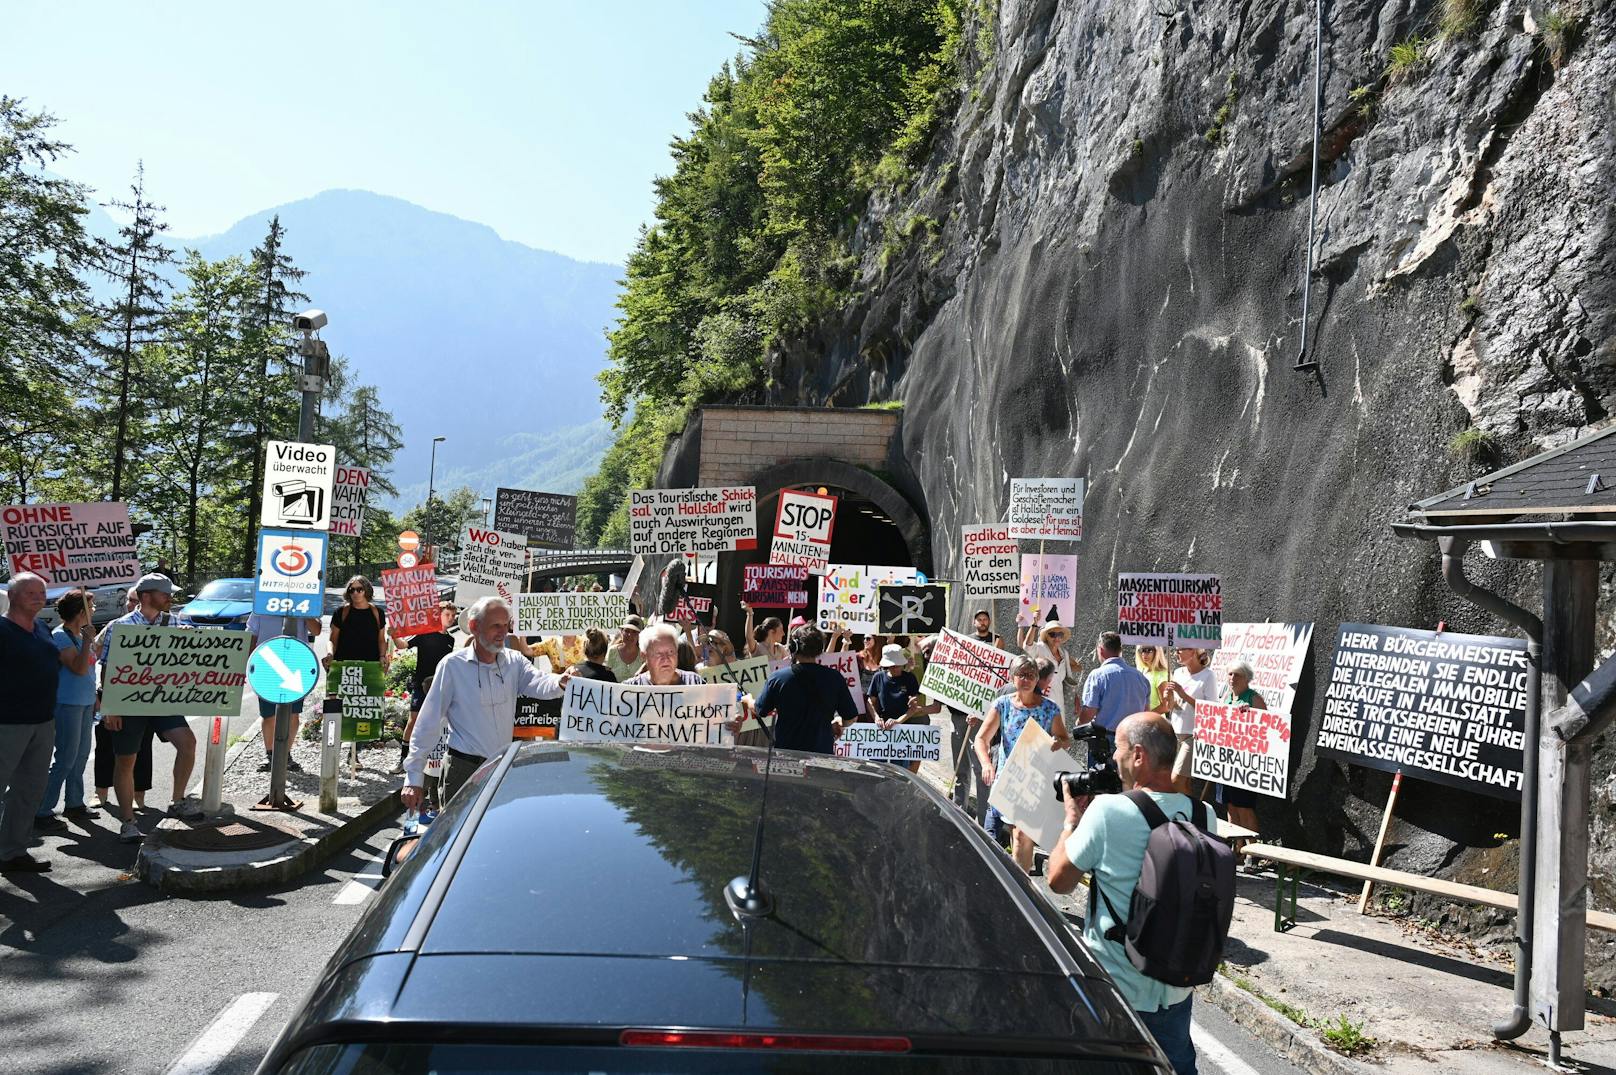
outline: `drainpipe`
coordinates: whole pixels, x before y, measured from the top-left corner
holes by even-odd
[[[1538,617],[1498,595],[1475,586],[1463,574],[1463,557],[1470,542],[1449,535],[1437,538],[1442,558],[1442,574],[1452,591],[1519,628],[1528,638],[1528,671],[1524,727],[1523,776],[1515,974],[1512,1015],[1492,1028],[1497,1041],[1510,1041],[1524,1034],[1531,1024],[1528,1002],[1532,967],[1532,938],[1535,903],[1535,842],[1538,817],[1538,743],[1541,720],[1541,692],[1542,622]]]

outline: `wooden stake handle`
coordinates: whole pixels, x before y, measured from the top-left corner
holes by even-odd
[[[1399,794],[1403,773],[1398,769],[1394,777],[1370,862],[1371,866],[1379,866],[1384,846]],[[1365,913],[1375,884],[1371,881],[1365,881],[1358,908],[1361,914]]]

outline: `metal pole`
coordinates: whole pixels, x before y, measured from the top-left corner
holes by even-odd
[[[429,473],[429,486],[424,519],[422,540],[424,561],[426,554],[424,550],[431,549],[431,541],[430,528],[432,520],[431,511],[435,488],[435,454],[437,444],[445,440],[445,437],[439,436],[432,439]]]
[[[338,787],[338,767],[340,748],[340,711],[322,713],[322,723],[319,809],[322,814],[331,815],[337,811]]]
[[[1322,73],[1322,0],[1316,0],[1315,19],[1315,68],[1313,114],[1313,139],[1310,207],[1304,275],[1304,283],[1299,350],[1293,368],[1302,371],[1317,368],[1317,360],[1308,356],[1307,342],[1317,213],[1319,167],[1321,132]]]

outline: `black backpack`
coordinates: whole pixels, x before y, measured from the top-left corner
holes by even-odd
[[[1151,827],[1140,875],[1131,899],[1128,917],[1124,920],[1100,890],[1098,878],[1091,878],[1090,915],[1094,916],[1096,899],[1103,899],[1116,925],[1105,933],[1105,939],[1122,944],[1132,965],[1147,977],[1182,988],[1211,982],[1220,961],[1231,922],[1235,896],[1234,853],[1226,842],[1206,831],[1206,805],[1195,801],[1191,820],[1169,819],[1152,798],[1141,790],[1126,793]]]

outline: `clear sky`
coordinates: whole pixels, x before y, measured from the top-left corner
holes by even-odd
[[[76,148],[55,170],[92,186],[101,201],[125,193],[138,160],[144,160],[149,195],[166,209],[173,236],[213,235],[253,212],[334,188],[368,189],[489,225],[506,238],[583,259],[621,263],[651,212],[653,177],[669,171],[668,141],[686,130],[709,79],[740,47],[729,32],[751,35],[765,18],[763,0],[498,0],[231,3],[25,0],[8,6],[0,42],[0,91],[58,116],[57,134]]]

